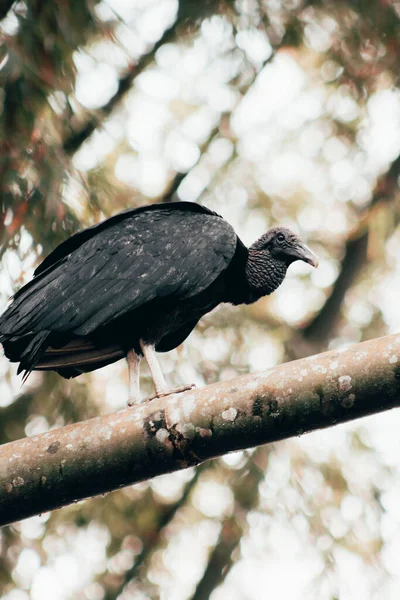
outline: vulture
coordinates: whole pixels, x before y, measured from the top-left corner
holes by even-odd
[[[155,397],[189,389],[189,386],[169,390],[154,352],[167,352],[177,347],[187,338],[201,317],[221,303],[250,304],[271,293],[281,284],[291,263],[298,260],[317,266],[317,258],[295,233],[284,227],[273,227],[247,248],[227,221],[215,212],[198,204],[184,201],[144,206],[118,214],[96,225],[79,232],[62,243],[36,268],[33,278],[14,295],[11,303],[0,317],[0,341],[9,360],[19,363],[18,373],[24,371],[25,378],[34,370],[54,370],[66,379],[98,369],[126,356],[129,370],[130,404],[139,402],[139,366],[141,357],[145,356],[155,387]]]

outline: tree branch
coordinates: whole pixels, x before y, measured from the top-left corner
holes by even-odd
[[[367,231],[358,237],[349,239],[346,244],[343,259],[341,263],[341,271],[332,289],[332,292],[326,301],[322,309],[306,328],[302,331],[302,335],[311,343],[325,343],[335,329],[340,317],[340,313],[344,298],[346,294],[351,287],[367,260],[368,233]]]
[[[102,581],[102,586],[106,590],[102,600],[113,600],[119,597],[133,579],[137,577],[141,568],[149,559],[152,554],[160,544],[163,534],[175,517],[178,512],[186,503],[190,495],[197,484],[200,476],[208,466],[205,464],[196,469],[193,476],[186,485],[180,499],[176,502],[165,507],[165,510],[159,512],[159,517],[158,521],[155,525],[155,530],[151,530],[148,535],[142,537],[142,551],[135,557],[135,561],[132,567],[124,573],[117,586],[108,590]]]
[[[151,51],[146,54],[135,64],[130,67],[125,74],[119,81],[117,91],[107,103],[100,109],[93,111],[91,115],[78,131],[74,131],[69,137],[65,139],[62,146],[65,153],[69,155],[74,154],[91,135],[104,121],[121,101],[130,89],[134,80],[154,59],[156,52],[163,44],[168,42],[175,27],[175,25],[164,32],[162,37],[153,47]]]
[[[392,408],[400,405],[400,335],[391,335],[347,348],[284,364],[268,371],[248,375],[193,391],[151,401],[136,407],[61,428],[44,434],[3,445],[0,452],[0,526],[88,497],[106,492],[165,473],[176,471],[235,450],[271,442]]]
[[[135,64],[133,64],[119,80],[118,87],[114,95],[101,109],[92,112],[87,121],[82,125],[78,131],[75,131],[63,141],[63,149],[66,154],[71,155],[78,150],[81,146],[104,121],[109,116],[131,88],[133,83],[137,76],[143,72],[150,64],[154,62],[155,56],[160,47],[165,44],[173,42],[177,37],[177,31],[180,35],[184,35],[180,28],[188,29],[193,28],[198,28],[200,21],[196,22],[200,17],[204,17],[212,7],[212,2],[208,8],[202,2],[192,3],[180,1],[176,19],[163,33],[159,40],[144,54],[139,59]]]
[[[314,352],[319,350],[322,345],[326,345],[327,339],[331,337],[340,318],[341,309],[344,298],[368,260],[369,223],[375,219],[377,207],[387,205],[387,210],[391,210],[395,216],[395,211],[390,205],[398,188],[397,180],[400,172],[400,154],[391,165],[387,172],[380,177],[376,185],[369,207],[361,217],[358,225],[351,233],[345,245],[340,274],[334,284],[331,292],[320,312],[302,332],[303,344],[299,343],[300,349],[295,348],[299,340],[295,339],[292,345],[292,349],[297,356],[307,351],[306,346],[313,348]],[[398,215],[394,218],[398,222]],[[304,346],[304,341],[308,342]]]
[[[227,576],[235,562],[235,551],[238,547],[242,538],[248,527],[247,517],[249,512],[255,508],[259,500],[259,485],[264,478],[268,462],[271,446],[258,448],[254,454],[250,456],[245,467],[239,471],[230,483],[235,499],[234,509],[231,515],[226,517],[222,522],[221,531],[218,541],[209,556],[207,565],[201,578],[198,582],[191,600],[201,600],[210,597],[212,592]]]

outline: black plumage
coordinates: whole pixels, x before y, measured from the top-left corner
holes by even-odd
[[[180,202],[142,207],[119,214],[95,226],[78,233],[59,245],[36,269],[33,279],[16,293],[11,304],[0,318],[0,340],[9,359],[20,363],[18,371],[54,370],[67,379],[101,367],[128,355],[129,350],[141,357],[146,346],[162,352],[170,351],[185,340],[201,317],[222,302],[236,304],[251,303],[275,290],[282,283],[290,263],[300,259],[316,266],[316,258],[296,235],[286,228],[273,228],[247,249],[227,222],[213,211],[194,203]]]

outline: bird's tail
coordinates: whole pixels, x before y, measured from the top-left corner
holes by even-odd
[[[12,362],[19,362],[18,374],[24,371],[23,382],[28,377],[32,370],[34,370],[44,353],[47,346],[47,342],[50,332],[48,331],[43,331],[38,333],[31,333],[19,336],[17,335],[0,334],[0,342],[2,343],[5,355]]]
[[[32,333],[21,336],[9,336],[0,334],[0,341],[3,345],[6,357],[12,362],[19,362],[18,373],[24,372],[24,382],[33,370],[53,370],[68,379],[99,368],[122,358],[125,354],[121,347],[116,345],[97,345],[89,339],[77,336],[73,338],[66,339],[61,343],[59,337],[56,344],[50,331],[46,331],[38,333]]]
[[[45,351],[34,369],[39,370],[53,370],[57,372],[65,378],[71,378],[97,369],[112,363],[124,357],[126,354],[120,346],[115,344],[104,345],[96,343],[87,338],[75,336],[69,342],[63,345],[57,344],[57,347],[49,346]]]

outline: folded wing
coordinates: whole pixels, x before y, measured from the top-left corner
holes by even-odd
[[[16,339],[32,332],[56,332],[87,336],[117,318],[156,298],[167,298],[176,302],[196,295],[208,287],[229,264],[235,252],[237,237],[230,225],[220,217],[208,211],[200,212],[185,209],[185,202],[182,207],[162,205],[157,209],[133,211],[120,219],[113,218],[100,225],[98,230],[69,246],[72,250],[68,253],[67,241],[62,252],[58,249],[44,261],[45,268],[38,267],[35,278],[17,293],[12,303],[0,319],[0,341]]]

